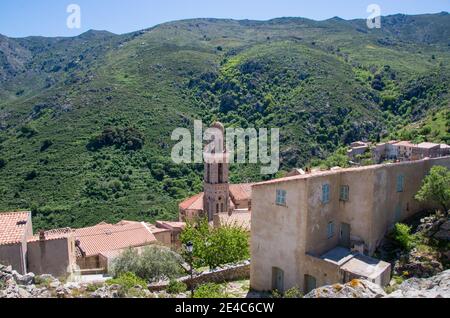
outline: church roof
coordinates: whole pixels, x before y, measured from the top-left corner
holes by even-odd
[[[231,184],[229,188],[230,192],[231,197],[232,196],[234,200],[239,201],[249,200],[251,199],[252,189],[252,185],[254,184],[249,183],[247,184]]]
[[[252,187],[253,184],[250,183],[246,184],[232,184],[229,186],[231,203],[235,203],[232,201],[248,201],[251,199]],[[179,208],[183,210],[203,210],[203,201],[204,193],[202,192],[195,195],[183,201],[179,204]]]
[[[185,210],[203,210],[203,199],[204,193],[202,192],[198,194],[187,199],[179,204],[180,209]]]

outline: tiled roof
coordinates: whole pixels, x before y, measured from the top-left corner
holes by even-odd
[[[379,169],[385,167],[389,167],[394,165],[398,166],[407,165],[413,165],[419,162],[439,160],[445,158],[450,158],[450,157],[443,157],[435,159],[425,159],[407,162],[394,163],[390,163],[374,165],[350,168],[341,168],[343,169],[333,171],[329,170],[323,171],[319,171],[314,173],[289,177],[280,178],[267,181],[260,182],[253,185],[253,187],[280,183],[306,179],[331,175],[348,172],[355,172],[371,170]]]
[[[254,185],[249,183],[247,184],[231,184],[229,188],[231,196],[236,200],[239,201],[249,200],[251,199],[252,189],[252,185]]]
[[[74,234],[74,230],[70,228],[64,228],[60,229],[56,229],[43,232],[45,233],[45,240],[56,240],[63,239],[69,237]],[[40,240],[40,233],[38,233],[32,237],[27,241],[29,242],[35,242]]]
[[[203,210],[203,198],[204,194],[203,192],[187,199],[179,204],[179,207],[184,210]]]
[[[221,213],[219,214],[221,227],[222,226],[227,225],[238,226],[250,231],[251,227],[251,212],[247,210],[239,211],[240,210],[236,210],[230,215],[227,213]]]
[[[6,245],[13,244],[21,242],[26,239],[27,231],[27,224],[31,217],[31,212],[7,212],[5,213],[0,213],[0,245]]]
[[[409,141],[400,141],[400,142],[393,144],[396,146],[412,147],[416,147],[417,145],[414,144]]]
[[[185,222],[179,222],[161,221],[157,221],[156,224],[157,227],[161,227],[167,229],[177,229],[181,230],[185,228],[186,224]]]
[[[441,148],[440,147],[440,145],[438,144],[426,142],[418,144],[418,146],[419,148],[430,149],[437,147]]]
[[[136,222],[126,221],[115,225],[103,223],[92,227],[83,228],[75,230],[75,238],[80,242],[80,246],[86,257],[87,256],[93,256],[105,252],[132,247],[148,245],[157,241],[155,237],[147,225],[143,222]]]

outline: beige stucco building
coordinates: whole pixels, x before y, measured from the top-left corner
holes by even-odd
[[[33,230],[31,212],[26,211],[22,212],[8,212],[0,213],[0,264],[7,265],[11,265],[13,269],[22,274],[29,272],[37,274],[49,274],[59,277],[65,276],[71,274],[75,268],[75,241],[73,235],[73,231],[69,229],[65,229],[49,231],[41,231],[38,235],[33,235]]]
[[[252,193],[251,252],[251,288],[262,291],[277,289],[281,291],[296,287],[305,292],[324,285],[346,282],[354,278],[365,278],[381,285],[388,284],[390,277],[390,264],[370,258],[388,230],[396,223],[409,217],[425,208],[413,198],[419,189],[425,176],[434,165],[441,165],[450,168],[450,157],[445,157],[394,164],[379,165],[357,168],[320,172],[284,178],[261,183],[254,185]]]

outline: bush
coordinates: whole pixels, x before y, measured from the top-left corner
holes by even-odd
[[[182,233],[180,239],[184,245],[188,242],[192,242],[194,246],[194,250],[193,254],[194,260],[194,266],[199,267],[208,266],[211,268],[216,268],[226,264],[233,263],[249,259],[250,255],[249,250],[249,236],[246,230],[238,226],[229,225],[216,228],[209,226],[208,219],[203,219],[196,223],[188,223]]]
[[[444,212],[448,212],[450,205],[450,172],[448,168],[441,166],[434,166],[424,180],[421,188],[415,197],[419,202],[431,202],[440,205],[444,210]]]
[[[39,173],[35,170],[33,170],[31,171],[26,174],[24,179],[27,181],[30,181],[36,178],[37,178],[38,174]]]
[[[139,286],[143,288],[147,288],[147,284],[146,281],[137,276],[133,273],[129,272],[121,274],[117,277],[117,278],[106,281],[107,285],[119,285],[127,291],[132,288]]]
[[[298,288],[294,287],[288,290],[284,293],[284,298],[303,298],[303,295]]]
[[[124,252],[117,258],[113,261],[111,273],[114,277],[118,277],[122,274],[128,273],[132,273],[142,279],[144,279],[149,282],[157,281],[163,279],[180,277],[183,273],[183,268],[180,266],[183,261],[181,256],[164,247],[158,246],[150,246],[144,248],[140,254],[136,249],[129,249]]]
[[[43,152],[45,151],[53,145],[53,142],[52,141],[47,139],[43,141],[41,146],[40,151]]]
[[[167,289],[167,292],[170,294],[178,294],[186,292],[187,288],[187,286],[185,283],[175,280],[171,280]]]
[[[95,151],[101,149],[105,147],[115,146],[122,149],[127,150],[139,150],[143,147],[145,140],[144,135],[139,131],[137,129],[128,127],[126,128],[108,127],[99,135],[95,137],[91,140],[87,146],[88,150]]]
[[[204,298],[208,299],[215,298],[227,298],[227,294],[224,292],[224,288],[221,285],[213,283],[209,283],[200,286],[195,290],[194,294],[194,298]]]
[[[414,246],[415,244],[414,239],[414,235],[411,234],[411,229],[412,228],[407,225],[399,223],[398,222],[395,226],[393,234],[394,238],[401,247],[406,250],[411,250]]]
[[[0,169],[6,166],[6,160],[1,158],[0,159]]]
[[[290,289],[283,293],[282,293],[277,290],[273,290],[271,294],[271,297],[274,298],[293,298],[291,299],[298,298],[303,298],[303,295],[298,288],[294,287]]]
[[[26,126],[22,126],[20,129],[21,136],[28,138],[30,138],[38,134],[38,132],[36,128],[32,125],[24,125]]]

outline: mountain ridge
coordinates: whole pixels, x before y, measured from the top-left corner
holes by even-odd
[[[390,17],[382,30],[368,30],[364,20],[311,22],[286,20],[259,23],[201,19],[170,22],[147,29],[120,35],[97,31],[71,38],[51,38],[31,37],[19,39],[0,38],[0,159],[6,162],[0,168],[0,210],[32,209],[35,228],[91,225],[103,221],[115,222],[124,219],[148,220],[176,218],[178,201],[202,189],[202,165],[175,165],[170,159],[171,133],[177,126],[192,129],[193,119],[201,119],[206,126],[218,119],[230,127],[281,128],[282,170],[304,166],[314,157],[324,158],[338,148],[358,139],[376,140],[449,106],[450,54],[448,50],[449,15]],[[231,166],[232,182],[257,181],[273,177],[259,175],[257,165]],[[112,136],[116,139],[113,144],[99,142]],[[92,149],[91,144],[102,145]],[[126,145],[132,141],[133,149]]]

